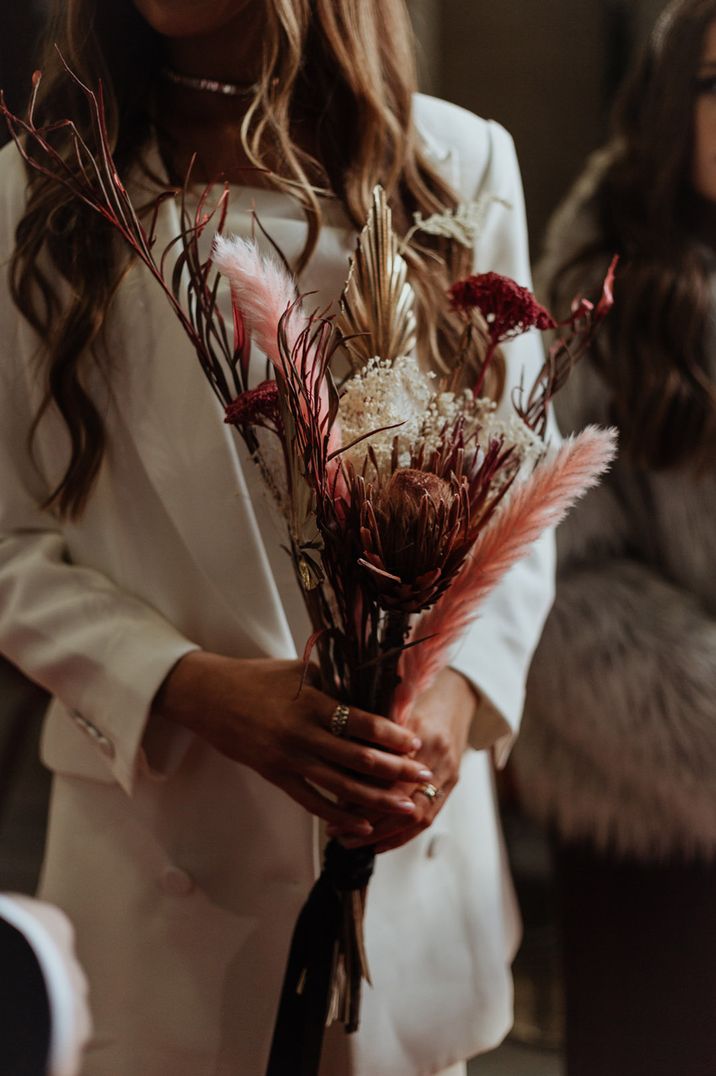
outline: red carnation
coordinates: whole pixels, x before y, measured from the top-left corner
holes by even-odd
[[[468,277],[453,284],[449,291],[452,306],[457,311],[467,314],[476,308],[486,321],[491,341],[496,344],[512,336],[519,335],[534,327],[542,331],[556,327],[556,323],[547,310],[538,303],[530,291],[509,278],[493,272]]]
[[[272,380],[268,380],[241,394],[225,407],[225,422],[241,428],[262,427],[277,430],[280,422],[279,395],[277,383]]]

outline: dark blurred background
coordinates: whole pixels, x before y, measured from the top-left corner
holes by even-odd
[[[31,75],[36,63],[36,47],[43,25],[48,4],[41,0],[3,0],[2,7],[3,31],[0,35],[0,85],[4,90],[9,106],[15,110],[23,106],[26,99]],[[4,142],[7,134],[2,130],[0,136]]]
[[[412,9],[420,41],[423,85],[426,91],[451,100],[478,114],[498,120],[511,131],[516,143],[525,185],[533,254],[537,255],[546,220],[581,167],[586,155],[602,141],[612,98],[633,53],[648,32],[665,0],[498,0],[412,0]]]

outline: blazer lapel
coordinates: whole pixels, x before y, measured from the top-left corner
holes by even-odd
[[[157,282],[142,265],[135,263],[119,291],[113,323],[121,335],[121,353],[128,357],[114,378],[115,409],[127,436],[133,440],[143,466],[186,548],[212,589],[211,601],[220,602],[235,620],[245,652],[285,656],[293,652],[292,638],[253,508],[232,429],[223,423],[223,414],[181,326]],[[159,255],[180,231],[178,207],[169,199],[160,210],[156,249]],[[180,585],[191,586],[190,579]]]

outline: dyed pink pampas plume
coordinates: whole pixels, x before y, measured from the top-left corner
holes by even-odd
[[[288,272],[275,257],[261,255],[254,241],[217,235],[214,241],[212,259],[215,266],[230,282],[233,300],[240,310],[248,332],[262,351],[280,371],[284,366],[279,353],[277,335],[279,323],[286,310],[296,302],[295,284]],[[287,332],[291,351],[307,320],[298,306],[288,321]]]
[[[218,234],[213,241],[212,260],[215,266],[230,282],[233,302],[240,312],[242,322],[251,337],[277,370],[284,372],[285,359],[279,348],[279,324],[290,307],[292,313],[282,323],[287,354],[293,356],[299,350],[299,336],[310,323],[297,298],[295,284],[287,270],[275,257],[262,255],[255,241],[250,241],[237,237],[227,238]],[[310,345],[308,355],[311,361],[306,369],[305,391],[311,394],[314,375],[318,380],[315,349]],[[335,419],[329,432],[329,452],[336,452],[341,446],[340,423]],[[319,401],[324,414],[328,409],[328,396],[325,384],[320,384]],[[329,466],[334,475],[337,488],[344,489],[342,477],[338,473],[341,465],[334,461]]]
[[[399,669],[401,681],[396,693],[392,716],[396,721],[404,721],[414,700],[429,687],[446,663],[448,651],[479,613],[479,605],[510,568],[525,555],[529,547],[545,529],[558,524],[576,500],[596,484],[616,454],[616,431],[587,427],[581,434],[568,440],[552,455],[542,460],[525,482],[519,486],[477,541],[467,562],[451,586],[433,608],[424,613],[413,629],[412,638],[427,640],[403,652]]]

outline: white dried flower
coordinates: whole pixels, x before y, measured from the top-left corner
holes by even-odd
[[[408,460],[410,448],[418,439],[426,412],[433,398],[432,377],[421,370],[416,359],[411,356],[401,356],[393,362],[375,357],[360,371],[346,383],[340,402],[339,413],[343,443],[348,444],[370,431],[378,431],[344,453],[344,459],[351,462],[357,470],[361,470],[369,445],[374,451],[380,464],[389,465],[394,439],[398,437],[401,454]]]
[[[513,457],[520,466],[536,463],[544,448],[542,441],[514,412],[507,418],[497,417],[495,401],[487,398],[475,398],[470,388],[457,392],[433,391],[434,375],[424,373],[413,356],[402,356],[393,362],[375,357],[358,373],[347,382],[340,401],[339,414],[343,443],[348,445],[367,434],[366,438],[345,451],[343,458],[361,471],[370,446],[380,469],[386,476],[390,470],[394,444],[397,438],[399,467],[410,466],[411,455],[422,448],[428,455],[440,449],[446,429],[450,431],[462,417],[466,439],[473,439],[482,454],[497,437],[514,450]]]
[[[508,446],[513,446],[522,465],[533,465],[538,461],[544,450],[544,444],[541,438],[525,424],[517,413],[513,412],[506,419],[497,417],[494,413],[485,419],[484,428],[484,438],[485,442],[500,436]]]
[[[498,196],[485,192],[475,201],[460,204],[453,210],[433,214],[425,219],[420,212],[414,213],[414,224],[406,237],[405,242],[418,232],[439,236],[458,242],[468,248],[472,249],[484,223],[488,207],[494,202],[511,209],[511,204]]]

